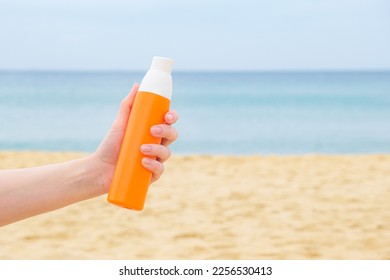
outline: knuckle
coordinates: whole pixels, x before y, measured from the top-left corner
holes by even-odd
[[[171,153],[172,154],[170,149],[168,148],[167,147],[166,157],[167,159],[171,157]]]
[[[176,140],[179,136],[179,134],[177,130],[175,129],[174,128],[173,135],[173,139],[171,140]]]
[[[159,176],[161,176],[161,175],[164,171],[164,165],[163,164],[159,162],[159,166],[160,164],[159,169]]]

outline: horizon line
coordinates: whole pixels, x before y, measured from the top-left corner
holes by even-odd
[[[295,72],[299,73],[312,72],[324,73],[329,72],[390,72],[390,68],[363,68],[357,69],[345,68],[341,69],[333,68],[313,68],[303,69],[295,68],[297,69],[290,68],[292,69],[178,69],[173,71],[173,73],[241,73],[257,73],[261,72],[266,73],[290,73]],[[54,69],[46,68],[48,69],[30,68],[0,68],[0,72],[45,72],[85,72],[93,73],[96,72],[110,72],[143,73],[149,69]]]

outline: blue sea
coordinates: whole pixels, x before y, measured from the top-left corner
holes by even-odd
[[[179,112],[180,120],[176,125],[181,137],[172,146],[173,153],[182,154],[297,154],[320,153],[333,154],[390,153],[390,72],[178,72],[173,74],[174,89],[171,107]],[[134,82],[140,82],[145,72],[87,72],[1,71],[0,76],[0,150],[94,151],[104,137],[116,115],[121,99],[125,97]]]

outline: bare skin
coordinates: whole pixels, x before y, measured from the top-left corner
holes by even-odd
[[[126,126],[138,88],[136,83],[127,97],[122,102],[117,116],[110,130],[96,151],[87,157],[62,163],[30,168],[7,170],[0,170],[0,227],[26,218],[53,210],[107,193],[113,176]],[[146,155],[155,156],[156,161],[145,157],[142,161],[143,166],[152,172],[152,183],[159,179],[164,169],[163,163],[170,157],[171,153],[168,146],[177,139],[178,134],[175,128],[171,126],[178,120],[178,114],[171,109],[165,116],[165,124],[160,124],[152,127],[150,132],[154,136],[162,139],[161,145],[147,143],[141,146],[141,152]]]

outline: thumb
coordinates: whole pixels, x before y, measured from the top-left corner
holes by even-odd
[[[138,91],[139,87],[140,86],[136,83],[135,83],[132,88],[129,94],[122,100],[119,111],[113,124],[113,128],[121,130],[125,130],[130,115],[131,109],[135,99],[135,97]]]

